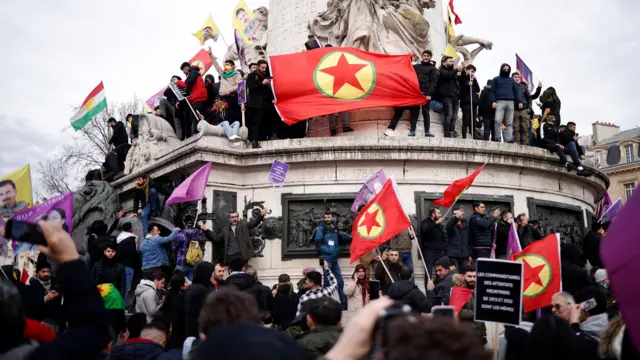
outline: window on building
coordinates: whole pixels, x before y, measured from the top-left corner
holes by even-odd
[[[625,192],[625,196],[627,200],[631,197],[634,191],[635,187],[634,183],[627,183],[629,184],[624,184]]]
[[[625,146],[625,153],[627,162],[633,162],[634,160],[633,145],[631,144]]]

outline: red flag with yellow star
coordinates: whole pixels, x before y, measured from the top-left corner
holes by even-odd
[[[539,241],[535,241],[521,252],[511,256],[511,260],[523,262],[524,267],[523,300],[524,311],[528,312],[551,305],[552,296],[556,293],[561,291],[560,234],[552,234]]]
[[[353,110],[380,107],[398,107],[422,105],[426,103],[426,97],[421,93],[418,82],[418,78],[411,64],[411,55],[390,55],[367,52],[350,48],[327,47],[298,53],[273,56],[269,56],[270,68],[273,79],[272,85],[276,101],[276,106],[284,122],[288,124],[293,124],[313,117]]]
[[[486,165],[485,163],[471,174],[471,175],[465,178],[456,180],[446,189],[444,193],[443,198],[433,201],[432,204],[439,206],[447,207],[451,207],[457,200],[472,184],[476,178]]]
[[[394,186],[394,181],[391,177],[385,183],[380,192],[364,206],[354,221],[352,232],[352,241],[350,249],[350,260],[352,264],[359,258],[387,241],[409,227],[411,223],[399,200],[398,195]]]

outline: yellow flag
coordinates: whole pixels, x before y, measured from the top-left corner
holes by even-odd
[[[456,60],[459,58],[459,55],[453,47],[449,44],[447,44],[447,46],[443,54],[445,56],[449,56]]]
[[[448,29],[449,39],[452,39],[454,36],[455,38],[455,32],[453,24],[451,20],[451,15],[449,9],[448,12]]]
[[[216,42],[220,34],[220,32],[211,15],[209,15],[204,24],[197,32],[192,35],[200,40],[200,44],[202,47],[207,39],[212,39]]]
[[[232,26],[243,41],[248,44],[252,44],[260,41],[265,33],[265,29],[261,22],[255,16],[253,12],[243,0],[241,0],[234,9],[232,19]]]
[[[23,210],[33,205],[30,169],[29,165],[26,165],[5,175],[0,178],[0,217],[7,219],[11,217],[13,214]]]

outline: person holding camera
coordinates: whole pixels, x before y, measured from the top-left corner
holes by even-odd
[[[334,217],[331,212],[325,212],[323,216],[323,220],[317,227],[315,235],[315,244],[316,248],[319,252],[321,265],[326,261],[329,265],[331,271],[336,277],[338,285],[338,292],[341,304],[345,310],[347,308],[348,302],[344,292],[344,283],[340,267],[338,263],[338,259],[340,250],[339,245],[351,241],[351,236],[339,232],[337,227],[335,226]],[[324,282],[325,287],[329,286],[329,281],[327,273],[325,273]]]
[[[543,236],[542,233],[538,230],[537,223],[529,220],[526,214],[522,213],[516,216],[517,227],[517,231],[521,246],[522,249],[524,249],[528,246],[534,241],[542,240]]]

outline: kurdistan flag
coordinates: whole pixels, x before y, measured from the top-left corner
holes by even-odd
[[[101,81],[90,93],[83,102],[81,106],[72,117],[70,120],[72,126],[75,131],[82,129],[89,121],[106,108],[107,104],[103,83]]]

